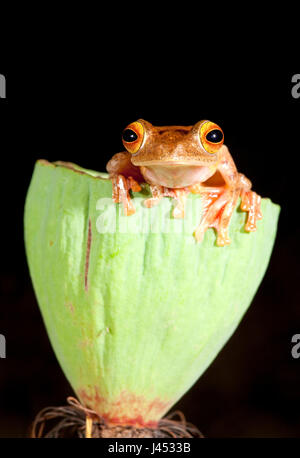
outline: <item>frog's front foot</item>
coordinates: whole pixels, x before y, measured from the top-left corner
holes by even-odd
[[[165,189],[163,186],[155,185],[150,185],[150,189],[151,191],[152,197],[147,199],[144,201],[144,205],[148,208],[151,208],[159,203],[163,196],[165,196]]]
[[[241,197],[241,209],[248,212],[248,215],[245,227],[246,232],[256,231],[256,222],[262,218],[262,214],[260,209],[261,197],[247,188],[239,188],[221,190],[218,192],[207,192],[207,188],[202,195],[203,205],[203,215],[200,223],[193,234],[198,242],[202,241],[205,233],[208,228],[215,228],[217,235],[216,245],[221,246],[229,245],[231,242],[229,235],[229,227],[232,215],[236,207],[239,197]]]
[[[248,212],[248,216],[247,221],[245,225],[245,229],[248,233],[256,230],[256,226],[257,220],[262,219],[262,215],[260,207],[261,201],[261,197],[253,191],[243,191],[241,194],[241,209]]]
[[[123,205],[125,215],[127,216],[131,215],[135,213],[135,208],[132,202],[129,191],[131,190],[137,192],[141,190],[141,188],[137,181],[136,181],[131,177],[126,177],[120,174],[111,177],[112,182],[113,190],[112,198],[115,203],[122,203]]]
[[[194,233],[195,238],[197,242],[201,242],[207,229],[210,228],[215,228],[217,235],[216,245],[220,246],[229,245],[231,241],[229,235],[229,226],[232,214],[237,203],[238,197],[239,196],[238,191],[230,191],[226,190],[221,193],[221,189],[219,192],[208,192],[202,194],[203,214],[201,221]]]
[[[150,189],[152,194],[152,197],[144,201],[144,205],[148,208],[150,208],[158,204],[163,197],[170,197],[175,198],[176,204],[173,210],[172,214],[174,218],[184,218],[185,212],[185,205],[187,194],[190,192],[186,189],[173,189],[162,186],[154,185],[150,185]]]

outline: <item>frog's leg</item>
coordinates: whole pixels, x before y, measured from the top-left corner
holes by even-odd
[[[141,191],[140,185],[131,177],[126,178],[124,175],[119,174],[111,177],[113,188],[113,192],[112,197],[114,202],[123,204],[124,212],[126,216],[131,215],[135,213],[135,208],[133,204],[129,193],[130,189],[135,192]]]
[[[241,188],[233,189],[231,192],[230,192],[224,192],[218,199],[212,198],[211,193],[205,191],[201,194],[204,202],[204,214],[202,219],[194,234],[196,239],[198,242],[202,241],[204,234],[207,229],[212,227],[216,229],[217,233],[217,240],[216,242],[218,246],[224,246],[230,244],[229,232],[229,226],[233,212],[236,207],[239,197],[241,197],[241,209],[248,212],[248,216],[245,228],[246,231],[256,231],[256,221],[262,218],[260,207],[261,197],[252,191],[245,191]]]
[[[233,190],[231,198],[227,202],[221,211],[218,219],[216,220],[216,224],[211,226],[216,228],[217,234],[217,240],[216,242],[218,246],[222,246],[229,245],[231,241],[229,237],[229,226],[233,212],[236,206],[239,196],[239,190]]]
[[[174,218],[182,218],[184,217],[186,197],[189,192],[186,188],[178,189],[173,189],[162,186],[156,185],[150,185],[150,189],[152,194],[152,197],[145,200],[144,204],[148,209],[158,204],[163,197],[172,197],[176,200],[176,204],[173,210],[172,214]]]
[[[174,197],[176,201],[176,205],[173,210],[172,214],[174,218],[184,218],[185,214],[185,207],[187,196],[189,192],[188,190],[184,189],[173,189]]]
[[[129,191],[137,192],[141,190],[139,183],[143,181],[143,177],[140,172],[138,167],[134,166],[131,162],[131,155],[127,152],[121,152],[115,154],[109,161],[106,166],[109,176],[112,181],[113,189],[112,197],[114,202],[123,204],[125,216],[135,213],[135,209],[131,199]]]
[[[256,221],[262,219],[262,214],[260,206],[261,204],[261,198],[258,194],[251,190],[251,183],[243,174],[239,174],[240,182],[242,188],[240,196],[241,196],[241,204],[240,208],[244,211],[248,211],[248,216],[247,221],[245,225],[245,229],[247,232],[256,231]]]
[[[149,185],[150,189],[152,196],[152,197],[147,199],[144,201],[144,205],[148,208],[151,208],[159,203],[162,198],[164,197],[165,193],[165,189],[163,186],[155,185]]]
[[[201,192],[202,196],[203,214],[200,223],[194,232],[194,235],[197,241],[197,242],[201,242],[207,229],[212,227],[216,229],[218,234],[217,244],[222,246],[226,244],[230,243],[229,237],[227,236],[226,225],[224,228],[224,222],[228,220],[229,214],[229,207],[225,214],[227,219],[223,219],[223,227],[221,223],[222,216],[225,210],[227,205],[230,201],[229,199],[228,192],[224,191],[214,192],[210,192],[209,190],[205,190]]]
[[[260,197],[255,192],[251,191],[251,182],[243,174],[239,174],[226,147],[225,146],[218,169],[225,181],[225,185],[218,188],[220,193],[214,193],[199,183],[197,190],[191,192],[200,192],[203,196],[204,209],[202,218],[199,225],[196,229],[194,234],[197,241],[201,241],[206,230],[210,227],[214,227],[217,232],[217,245],[222,246],[230,244],[230,240],[228,231],[231,218],[239,197],[241,197],[241,209],[248,212],[248,217],[245,227],[245,231],[252,231],[256,230],[256,221],[262,218],[260,207]]]

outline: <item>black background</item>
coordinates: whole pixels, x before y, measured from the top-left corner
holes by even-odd
[[[299,282],[298,170],[300,147],[300,100],[291,97],[292,75],[299,72],[299,67],[274,59],[259,61],[257,55],[248,55],[242,63],[238,52],[230,62],[225,56],[223,63],[209,54],[206,60],[184,50],[136,48],[125,41],[122,50],[108,50],[104,42],[97,51],[85,49],[71,51],[66,44],[59,54],[45,56],[42,50],[31,61],[26,53],[14,58],[1,57],[0,72],[7,78],[7,99],[0,99],[1,214],[0,332],[7,337],[7,358],[0,360],[0,436],[27,436],[31,422],[38,411],[45,406],[63,404],[72,391],[57,362],[49,343],[32,288],[26,263],[23,240],[23,212],[25,195],[30,181],[35,161],[40,158],[75,162],[84,167],[102,171],[111,155],[122,150],[121,131],[128,123],[141,117],[154,124],[193,124],[202,119],[209,119],[219,124],[225,133],[225,140],[239,170],[252,180],[255,191],[282,206],[277,239],[269,268],[250,308],[235,334],[203,376],[176,405],[207,437],[288,437],[300,435],[300,361],[291,357],[291,337],[300,331]]]

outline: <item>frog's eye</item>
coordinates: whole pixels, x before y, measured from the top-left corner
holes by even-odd
[[[122,134],[122,139],[124,147],[126,148],[128,152],[132,154],[136,153],[139,149],[143,141],[144,135],[144,128],[142,124],[140,122],[136,121],[127,126],[124,130]]]
[[[212,122],[208,121],[201,125],[200,130],[200,140],[203,147],[208,153],[215,154],[220,148],[224,142],[224,135],[222,129],[216,124]]]

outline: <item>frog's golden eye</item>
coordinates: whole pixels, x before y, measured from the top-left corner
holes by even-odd
[[[224,135],[222,129],[216,124],[212,122],[208,121],[201,125],[200,130],[200,137],[201,143],[203,147],[208,153],[215,154],[220,148],[224,142]]]
[[[144,128],[142,124],[140,122],[136,121],[127,126],[124,130],[122,134],[122,139],[124,147],[126,148],[128,152],[132,154],[136,153],[139,149],[143,141],[144,135]]]

